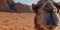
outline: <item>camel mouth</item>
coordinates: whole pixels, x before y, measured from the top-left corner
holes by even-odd
[[[53,13],[52,15],[52,19],[49,13],[44,13],[46,14],[41,14],[40,20],[43,25],[48,25],[57,26],[57,25],[59,21],[57,20],[59,20],[56,14]],[[44,18],[44,19],[43,20],[43,18]]]

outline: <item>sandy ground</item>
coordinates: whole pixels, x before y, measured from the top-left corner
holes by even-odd
[[[35,30],[34,25],[34,18],[35,14],[33,13],[12,13],[4,12],[0,12],[0,30]],[[60,29],[59,25],[57,28],[59,28],[56,30],[60,30],[59,27]]]
[[[36,14],[32,13],[12,13],[4,12],[0,12],[0,30],[35,30],[34,27],[34,15]]]

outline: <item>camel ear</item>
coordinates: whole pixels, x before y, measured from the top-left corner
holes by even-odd
[[[33,2],[32,5],[31,4],[30,9],[34,11],[35,5]]]

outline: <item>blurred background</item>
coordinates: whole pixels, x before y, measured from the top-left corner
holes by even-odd
[[[25,4],[31,5],[32,3],[36,3],[35,4],[39,1],[37,0],[13,0],[17,3],[18,2]],[[59,2],[60,0],[54,0],[55,2]]]

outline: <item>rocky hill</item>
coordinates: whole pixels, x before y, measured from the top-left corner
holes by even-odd
[[[29,5],[25,5],[18,2],[19,3],[16,3],[12,0],[1,0],[0,7],[0,11],[7,12],[11,12],[20,13],[24,13],[29,11],[30,13],[31,11],[29,7]]]

